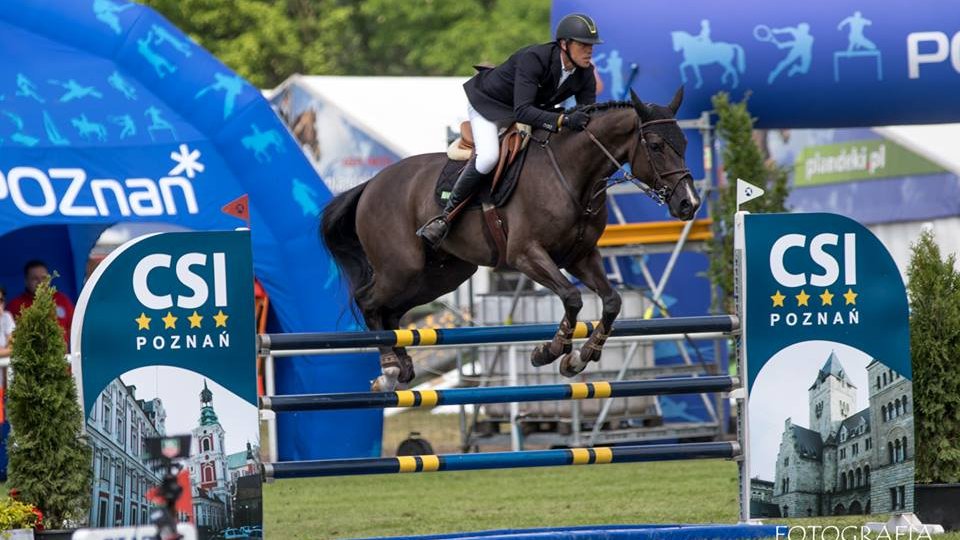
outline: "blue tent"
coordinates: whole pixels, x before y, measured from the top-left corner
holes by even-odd
[[[197,230],[224,230],[244,225],[221,211],[221,207],[243,194],[249,194],[255,273],[270,295],[276,329],[289,332],[329,330],[353,326],[342,313],[343,297],[337,274],[317,239],[318,213],[331,194],[261,94],[151,9],[132,3],[110,0],[9,0],[0,5],[0,44],[6,68],[0,79],[0,247],[0,282],[12,297],[23,289],[22,263],[39,257],[60,274],[54,285],[75,299],[81,287],[90,250],[105,229],[119,222],[166,223]],[[282,415],[279,421],[281,460],[379,455],[382,425],[378,410],[332,414]],[[314,359],[284,359],[277,362],[277,393],[365,390],[378,370],[374,356],[361,356]],[[253,359],[237,359],[238,365],[253,368]]]

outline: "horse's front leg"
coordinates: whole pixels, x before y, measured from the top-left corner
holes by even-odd
[[[602,300],[602,318],[598,327],[593,331],[588,340],[581,349],[579,355],[569,355],[561,362],[560,373],[567,377],[572,377],[584,370],[590,361],[599,361],[606,340],[612,330],[613,324],[621,309],[621,298],[609,281],[603,266],[601,255],[597,249],[593,249],[587,256],[577,261],[567,269],[589,288],[600,296]]]
[[[537,244],[532,244],[515,253],[508,254],[508,262],[536,282],[546,287],[559,296],[563,304],[565,312],[555,335],[551,341],[537,346],[531,356],[531,364],[536,367],[550,364],[563,354],[572,354],[572,344],[573,330],[576,324],[577,316],[583,305],[581,293],[563,274],[545,250]]]
[[[691,64],[692,68],[697,80],[695,87],[698,88],[702,87],[703,82],[700,70],[698,64]]]

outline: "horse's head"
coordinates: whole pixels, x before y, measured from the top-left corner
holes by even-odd
[[[681,31],[672,31],[671,35],[673,50],[677,52],[684,48],[690,36],[687,32]]]
[[[653,192],[653,196],[662,198],[668,205],[671,215],[682,220],[688,220],[693,218],[702,202],[694,186],[692,176],[685,162],[685,153],[687,141],[675,118],[683,98],[682,85],[677,91],[671,103],[666,106],[643,103],[631,89],[631,99],[639,118],[639,139],[630,158],[633,174]]]

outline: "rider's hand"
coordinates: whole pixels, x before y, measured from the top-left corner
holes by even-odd
[[[577,131],[581,131],[585,129],[590,120],[590,116],[585,112],[577,110],[568,115],[564,115],[562,123],[562,127],[567,127]]]

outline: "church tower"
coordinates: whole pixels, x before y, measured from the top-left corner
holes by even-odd
[[[229,506],[231,487],[231,481],[227,464],[227,456],[225,444],[225,432],[212,405],[213,395],[204,380],[204,387],[200,394],[201,408],[199,425],[192,430],[194,445],[190,467],[192,485],[207,491],[211,495],[215,496],[227,505],[227,515],[229,515]]]
[[[813,384],[808,390],[810,411],[809,416],[810,429],[819,433],[823,441],[827,440],[831,434],[836,432],[841,422],[855,412],[857,389],[850,381],[841,363],[833,351],[832,351],[825,364],[821,367]]]

